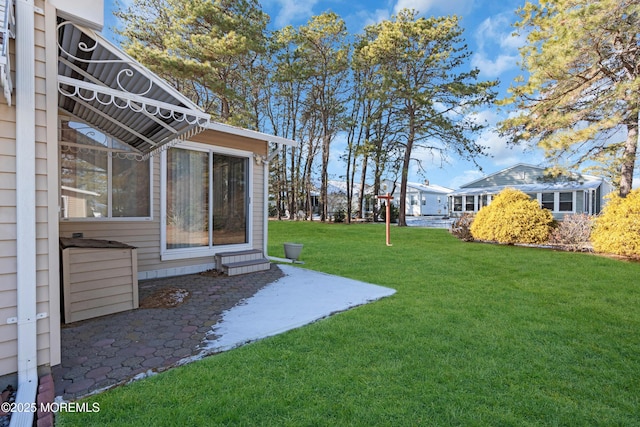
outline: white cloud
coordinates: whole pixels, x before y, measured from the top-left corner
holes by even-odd
[[[308,0],[304,1],[292,0],[271,0],[266,2],[270,4],[272,8],[280,10],[275,17],[271,17],[273,22],[277,28],[282,28],[288,25],[295,25],[301,21],[306,22],[314,13],[313,8],[319,0]]]
[[[518,61],[520,57],[518,50],[525,42],[525,37],[513,35],[514,29],[511,25],[512,13],[503,13],[486,18],[477,28],[474,34],[474,38],[478,47],[478,51],[473,56],[472,61],[472,65],[480,70],[482,74],[491,78],[498,77],[506,71],[512,70],[518,68]]]
[[[390,12],[386,9],[375,9],[374,11],[364,10],[359,11],[354,15],[357,17],[359,24],[364,28],[365,26],[375,24],[390,19]]]
[[[394,15],[404,8],[417,10],[422,14],[437,12],[444,14],[455,14],[462,15],[469,12],[473,4],[473,0],[398,0],[393,9]]]
[[[471,61],[471,65],[475,68],[479,69],[483,75],[489,78],[494,78],[498,77],[507,71],[517,68],[519,56],[515,55],[499,55],[493,59],[489,58],[485,52],[479,52],[481,53],[474,54]]]
[[[453,189],[457,189],[461,186],[465,184],[476,180],[481,178],[485,176],[485,174],[478,170],[465,170],[460,174],[452,178],[449,182],[448,187]]]
[[[484,169],[495,171],[519,163],[530,163],[537,164],[543,161],[543,156],[539,150],[528,146],[515,146],[508,144],[506,139],[500,136],[497,130],[497,124],[505,118],[497,109],[485,109],[473,114],[472,118],[478,123],[486,124],[487,126],[478,136],[476,142],[480,145],[486,147],[486,154],[489,156],[485,159],[479,159]]]

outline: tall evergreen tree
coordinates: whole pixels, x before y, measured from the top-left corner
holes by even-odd
[[[384,21],[366,29],[376,36],[362,50],[362,54],[369,57],[370,61],[379,64],[383,89],[395,99],[395,122],[403,125],[399,140],[403,145],[399,213],[399,226],[406,226],[406,193],[409,169],[414,148],[419,146],[444,155],[452,151],[464,157],[471,158],[483,153],[484,148],[475,141],[473,134],[484,127],[472,115],[475,108],[492,102],[495,96],[492,89],[498,83],[491,81],[477,81],[478,70],[463,71],[470,54],[461,37],[462,33],[456,16],[420,18],[415,10],[404,9],[389,21]]]
[[[568,167],[574,167],[593,161],[606,163],[603,169],[620,173],[616,179],[621,197],[626,196],[632,188],[638,140],[640,73],[640,4],[637,0],[545,0],[526,3],[518,12],[521,19],[516,25],[518,31],[527,35],[527,45],[521,49],[522,65],[527,77],[520,77],[511,88],[511,96],[503,100],[503,104],[513,104],[518,113],[501,123],[501,130],[513,143],[534,142],[543,149],[549,158]]]
[[[306,115],[318,115],[322,144],[321,157],[320,217],[322,222],[328,219],[328,168],[331,143],[343,126],[344,103],[346,99],[348,69],[349,47],[345,22],[332,12],[327,12],[311,18],[307,25],[300,27],[298,31],[298,45],[299,57],[303,67],[302,76],[310,82],[310,90],[306,99]]]
[[[265,34],[268,17],[261,9],[257,0],[134,0],[130,6],[115,13],[125,26],[117,31],[123,38],[123,46],[129,54],[166,79],[207,111],[215,115],[219,120],[249,127],[255,127],[254,111],[246,101],[246,89],[253,86],[251,79],[252,67],[256,64],[257,56],[264,52],[266,40]]]

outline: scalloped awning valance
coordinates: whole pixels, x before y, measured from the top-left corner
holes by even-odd
[[[115,46],[98,33],[63,20],[58,26],[58,44],[59,50],[58,73],[59,108],[75,118],[85,121],[106,134],[128,145],[145,157],[175,143],[189,138],[205,129],[210,121],[210,116],[170,85]]]

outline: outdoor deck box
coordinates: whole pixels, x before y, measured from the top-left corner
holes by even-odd
[[[64,323],[69,323],[119,312],[138,308],[137,251],[135,247],[117,241],[77,238],[60,238],[61,260],[62,297]]]

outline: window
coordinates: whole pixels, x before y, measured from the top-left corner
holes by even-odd
[[[474,196],[465,196],[465,211],[471,212],[475,211],[475,205]]]
[[[481,208],[489,205],[489,196],[485,194],[486,195],[483,195],[479,196],[479,207]]]
[[[457,212],[461,212],[462,210],[462,196],[454,196],[453,199],[453,210]]]
[[[571,192],[560,192],[559,195],[559,208],[558,210],[562,212],[569,212],[573,211],[573,193]]]
[[[249,243],[248,225],[249,205],[249,190],[248,186],[249,166],[248,157],[230,155],[214,152],[209,149],[200,150],[183,148],[170,148],[166,154],[166,225],[165,229],[166,249],[170,250],[202,248],[207,249],[213,246]]]
[[[60,120],[60,149],[61,215],[62,219],[101,218],[149,218],[151,214],[151,189],[150,185],[151,167],[149,161],[138,161],[135,153],[127,146],[105,135],[84,123],[67,120]]]
[[[541,204],[543,209],[547,209],[553,211],[554,209],[554,193],[542,193],[541,196]]]

